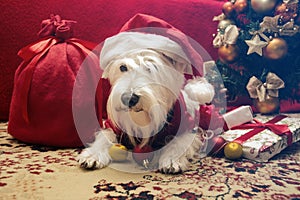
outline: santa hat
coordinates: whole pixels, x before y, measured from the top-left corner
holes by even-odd
[[[166,53],[168,56],[168,52],[190,62],[191,64],[190,68],[184,69],[184,73],[196,76],[203,76],[203,60],[199,51],[203,52],[203,48],[194,41],[179,30],[161,19],[145,14],[136,14],[121,28],[120,33],[105,40],[100,55],[100,65],[103,70],[110,61],[122,53],[144,48],[153,49]]]
[[[147,49],[155,49],[156,51],[163,52],[167,56],[178,62],[179,62],[183,59],[185,60],[184,63],[189,62],[188,58],[180,46],[180,45],[166,37],[154,34],[143,33],[139,32],[122,32],[118,34],[105,40],[105,42],[101,51],[100,58],[100,66],[104,69],[109,63],[109,62],[113,60],[124,53],[127,53],[134,50]],[[193,74],[192,68],[189,64],[188,66],[184,66],[184,69],[176,69],[186,74]]]
[[[133,17],[121,28],[120,33],[105,40],[100,53],[100,65],[103,70],[108,65],[110,61],[125,52],[144,48],[155,49],[163,52],[168,55],[168,52],[177,55],[191,64],[189,68],[184,69],[183,73],[185,73],[187,79],[193,78],[196,76],[203,76],[203,63],[202,54],[208,58],[211,58],[198,43],[194,41],[179,30],[163,20],[149,15],[139,13]],[[106,112],[101,112],[107,109],[105,107],[109,93],[108,83],[107,80],[102,79],[102,84],[101,80],[97,90],[98,106],[98,112],[99,122],[101,122],[102,117],[106,118]]]

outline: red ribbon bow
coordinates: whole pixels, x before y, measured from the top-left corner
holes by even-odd
[[[287,136],[287,141],[288,145],[291,145],[292,143],[292,133],[286,124],[274,124],[276,123],[283,119],[287,117],[288,116],[282,115],[277,115],[277,116],[265,123],[263,123],[255,119],[254,118],[255,123],[250,123],[244,124],[237,126],[231,128],[231,130],[242,129],[254,129],[235,139],[234,142],[240,143],[241,144],[243,143],[255,135],[266,129],[268,129],[274,133],[280,136],[285,135]]]

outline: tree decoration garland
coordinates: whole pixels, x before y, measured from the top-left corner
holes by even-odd
[[[214,17],[213,21],[219,21],[217,32],[214,36],[213,46],[218,49],[219,58],[216,63],[228,92],[228,100],[234,99],[238,96],[248,95],[246,88],[247,83],[252,76],[256,76],[265,83],[268,72],[276,74],[284,81],[286,87],[279,91],[281,99],[287,99],[300,100],[300,31],[299,0],[231,0],[224,3],[222,9],[222,13],[218,16]]]

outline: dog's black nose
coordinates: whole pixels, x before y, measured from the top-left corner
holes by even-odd
[[[138,103],[139,99],[139,96],[133,93],[126,92],[122,94],[121,99],[122,103],[130,108],[134,106]]]

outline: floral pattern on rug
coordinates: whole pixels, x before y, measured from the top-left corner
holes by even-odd
[[[268,163],[259,163],[243,159],[234,162],[220,158],[214,158],[208,157],[192,164],[192,169],[181,175],[163,175],[159,173],[149,174],[143,176],[143,181],[125,183],[126,187],[124,187],[124,183],[113,183],[101,180],[94,187],[95,194],[100,194],[107,199],[126,199],[127,196],[131,199],[187,199],[191,200],[196,199],[281,199],[292,199],[296,200],[300,199],[300,157],[300,143],[297,143],[286,150],[276,158]],[[113,193],[119,195],[110,195]]]
[[[133,200],[148,199],[214,199],[218,200],[227,199],[284,199],[300,200],[300,142],[295,143],[286,149],[266,163],[261,163],[244,159],[233,161],[220,157],[207,157],[192,163],[190,170],[182,174],[168,175],[157,172],[148,172],[132,174],[115,170],[108,167],[104,169],[91,171],[80,169],[75,159],[81,149],[61,149],[25,144],[13,139],[6,131],[7,123],[0,123],[0,200],[13,199],[49,199],[54,200],[67,199],[88,199],[92,200],[105,199],[129,199]]]

